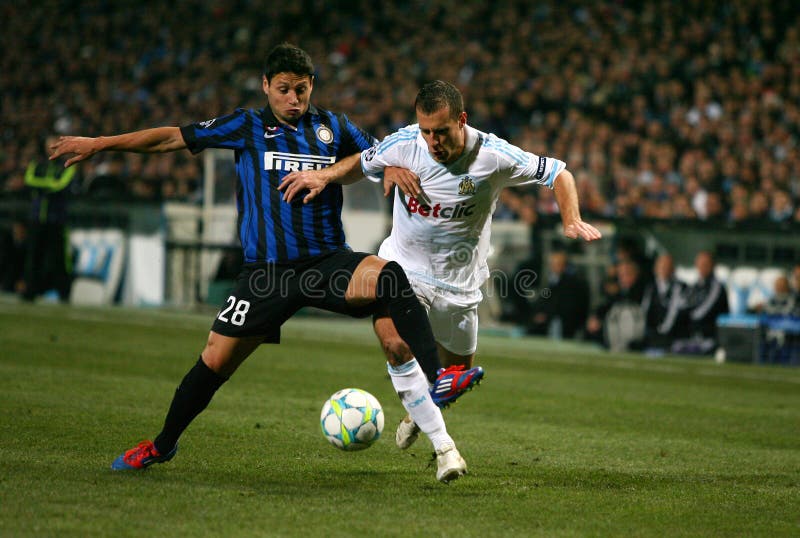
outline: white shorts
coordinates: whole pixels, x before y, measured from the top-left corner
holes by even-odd
[[[418,298],[427,311],[436,341],[446,349],[451,352],[458,355],[470,355],[475,353],[477,347],[478,317],[477,309],[482,297],[480,290],[472,292],[461,292],[448,290],[423,282],[409,275],[409,280]]]

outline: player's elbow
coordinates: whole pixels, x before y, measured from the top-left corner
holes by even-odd
[[[161,133],[161,136],[156,136],[155,143],[151,147],[151,152],[162,153],[176,151],[187,147],[179,127],[164,127]]]
[[[558,174],[554,180],[554,188],[559,186],[572,185],[574,186],[575,182],[573,174],[566,168]]]

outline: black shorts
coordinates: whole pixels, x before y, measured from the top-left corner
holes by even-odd
[[[211,330],[219,334],[230,337],[242,337],[263,336],[265,343],[280,343],[280,326],[302,307],[310,306],[355,317],[370,316],[375,310],[377,303],[359,307],[350,306],[346,302],[344,296],[355,269],[369,254],[344,250],[339,250],[296,261],[276,263],[272,262],[245,264],[237,278],[234,290],[218,313]]]

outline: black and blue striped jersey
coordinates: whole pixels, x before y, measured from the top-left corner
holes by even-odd
[[[231,149],[235,151],[235,162],[238,180],[236,195],[239,234],[244,253],[244,263],[291,261],[347,247],[341,219],[343,197],[341,184],[332,183],[306,205],[298,195],[291,203],[285,202],[277,188],[284,176],[293,171],[321,169],[339,160],[373,146],[376,139],[352,123],[344,114],[334,113],[311,105],[295,128],[279,122],[268,106],[261,110],[239,109],[228,115],[181,127],[181,133],[192,154],[207,148]]]

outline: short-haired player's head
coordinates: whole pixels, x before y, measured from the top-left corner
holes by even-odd
[[[454,85],[440,80],[436,80],[425,84],[418,92],[415,102],[415,110],[428,115],[447,107],[451,118],[458,119],[462,112],[464,112],[464,106],[462,94]]]
[[[463,99],[459,90],[451,84],[438,80],[426,84],[421,88],[415,101],[415,108],[419,130],[433,159],[444,164],[450,164],[459,158],[463,153],[466,141],[466,121],[467,115],[464,110]]]
[[[280,73],[291,73],[296,75],[313,77],[314,73],[314,65],[309,55],[302,49],[294,45],[285,42],[276,46],[268,53],[265,64],[264,71],[264,75],[270,82],[274,76]]]
[[[271,50],[266,60],[262,84],[264,92],[268,99],[270,109],[277,120],[283,124],[296,125],[309,108],[314,79],[314,67],[310,57],[305,51],[296,46],[286,43],[282,43]]]

